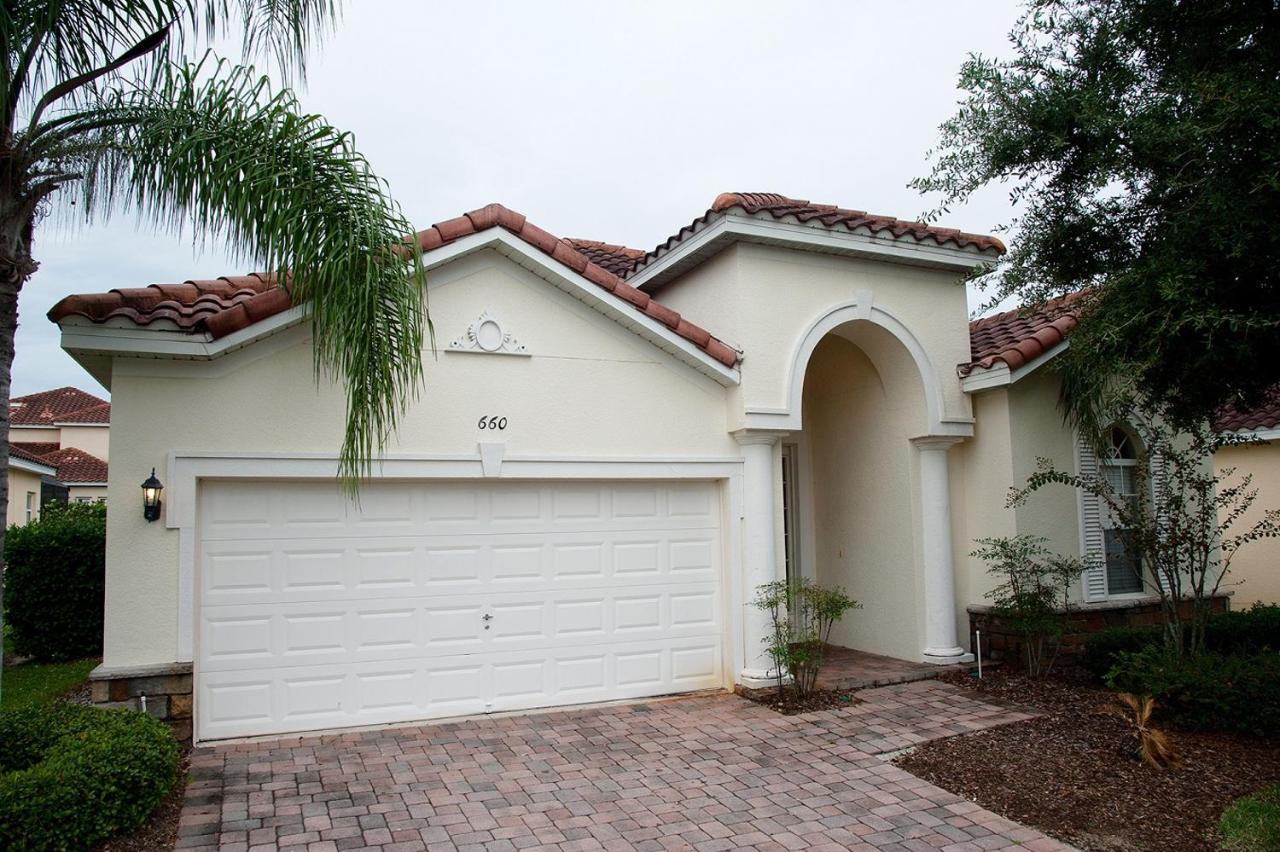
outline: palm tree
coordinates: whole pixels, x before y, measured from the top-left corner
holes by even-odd
[[[244,62],[264,58],[279,70],[285,83],[305,74],[305,57],[317,35],[336,20],[338,0],[5,0],[0,8],[0,399],[0,466],[7,466],[10,382],[19,292],[39,267],[32,252],[35,230],[55,204],[77,204],[89,219],[130,210],[167,229],[190,225],[205,238],[223,241],[238,256],[284,281],[294,303],[308,306],[317,375],[343,380],[348,398],[346,431],[338,463],[343,482],[351,489],[384,445],[421,378],[421,352],[429,323],[423,303],[423,271],[416,241],[404,241],[413,230],[347,134],[304,112],[288,88],[276,88],[252,69],[207,55],[197,63],[183,58],[193,46],[226,36],[241,36]],[[0,475],[0,518],[8,508],[7,478]],[[0,572],[0,614],[3,602],[3,576]]]

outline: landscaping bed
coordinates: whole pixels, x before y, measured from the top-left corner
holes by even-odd
[[[1086,850],[1209,850],[1217,847],[1215,828],[1224,809],[1235,799],[1255,792],[1280,779],[1280,740],[1231,735],[1166,731],[1184,758],[1182,768],[1162,771],[1149,768],[1135,759],[1132,729],[1110,710],[1117,704],[1114,694],[1084,680],[1058,677],[1038,681],[998,670],[980,681],[962,673],[944,676],[945,680],[997,700],[1031,707],[1043,714],[1037,719],[928,743],[894,761],[913,774],[999,814],[1037,828]]]
[[[785,689],[780,696],[777,687],[754,689],[738,686],[735,691],[744,698],[763,705],[783,715],[789,716],[821,711],[846,708],[860,702],[856,695],[856,691],[849,689],[818,689],[803,697],[798,697],[793,689]]]

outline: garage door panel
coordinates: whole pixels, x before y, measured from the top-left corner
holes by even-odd
[[[661,694],[722,686],[719,503],[712,483],[383,483],[366,486],[357,512],[331,488],[300,483],[210,483],[202,492],[197,726],[202,739],[372,724]],[[266,507],[270,520],[255,519],[245,506]]]

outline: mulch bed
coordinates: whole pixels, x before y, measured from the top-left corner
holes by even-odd
[[[97,852],[155,852],[173,850],[178,837],[178,825],[183,805],[188,778],[189,756],[184,750],[180,765],[178,781],[171,792],[152,813],[147,822],[133,833],[112,838],[99,847]]]
[[[792,689],[784,690],[780,696],[777,687],[754,689],[739,686],[734,689],[738,694],[747,699],[763,705],[779,713],[789,716],[821,711],[846,708],[861,702],[855,695],[855,691],[847,689],[819,689],[802,699],[798,698]]]
[[[1108,710],[1117,703],[1112,693],[1082,681],[1062,678],[1037,681],[999,670],[979,681],[961,673],[944,677],[945,681],[982,693],[982,698],[1028,706],[1043,714],[1036,719],[924,744],[894,761],[905,770],[1010,819],[1033,826],[1086,850],[1214,850],[1214,830],[1221,812],[1234,799],[1280,779],[1280,740],[1166,730],[1183,758],[1182,768],[1160,771],[1145,766],[1134,757],[1135,740],[1126,722]]]

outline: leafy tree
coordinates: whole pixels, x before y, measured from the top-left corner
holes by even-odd
[[[1080,474],[1056,468],[1051,460],[1042,458],[1023,488],[1010,491],[1009,506],[1021,505],[1032,493],[1053,484],[1062,484],[1097,496],[1111,513],[1142,568],[1140,575],[1145,589],[1160,597],[1166,649],[1175,656],[1200,654],[1204,648],[1206,627],[1212,612],[1212,600],[1228,581],[1231,560],[1243,545],[1262,538],[1280,536],[1280,510],[1272,509],[1245,530],[1234,529],[1258,497],[1250,474],[1234,480],[1234,468],[1215,473],[1211,460],[1215,449],[1250,442],[1247,438],[1216,433],[1203,422],[1179,430],[1158,419],[1151,408],[1137,407],[1122,417],[1139,432],[1147,458],[1134,467],[1134,491],[1138,498],[1118,493],[1102,474]],[[1192,603],[1189,622],[1182,614],[1184,600]]]
[[[1032,0],[1011,34],[1012,59],[970,56],[958,78],[965,95],[955,115],[943,125],[929,175],[912,184],[943,199],[934,216],[988,184],[1005,185],[1021,211],[1010,252],[978,281],[998,298],[1013,297],[1030,304],[1087,287],[1089,295],[1078,306],[1084,317],[1063,357],[1064,401],[1072,416],[1091,432],[1101,432],[1110,390],[1137,387],[1181,424],[1208,418],[1225,403],[1255,405],[1280,372],[1280,201],[1280,6],[1272,0]]]
[[[286,282],[293,302],[309,306],[317,372],[342,379],[347,393],[347,427],[340,453],[340,472],[350,488],[389,438],[406,401],[419,384],[424,333],[429,327],[422,300],[423,272],[416,245],[403,242],[413,230],[347,134],[304,112],[290,90],[275,87],[251,68],[208,56],[195,64],[184,58],[192,47],[226,35],[241,36],[245,62],[264,57],[279,69],[285,82],[304,73],[306,53],[339,10],[334,0],[8,0],[0,6],[0,419],[0,466],[8,459],[8,405],[19,292],[39,267],[32,251],[35,231],[54,204],[76,204],[90,219],[130,210],[167,229],[189,224],[205,239],[222,241],[241,257]],[[6,481],[0,476],[0,516],[8,503]]]
[[[1008,538],[985,538],[976,540],[980,547],[970,555],[989,563],[988,573],[1001,581],[985,596],[993,602],[991,615],[1020,637],[1027,675],[1038,677],[1050,670],[1059,650],[1066,615],[1071,607],[1070,591],[1076,581],[1088,566],[1086,560],[1051,553],[1045,546],[1047,538],[1024,534]]]

